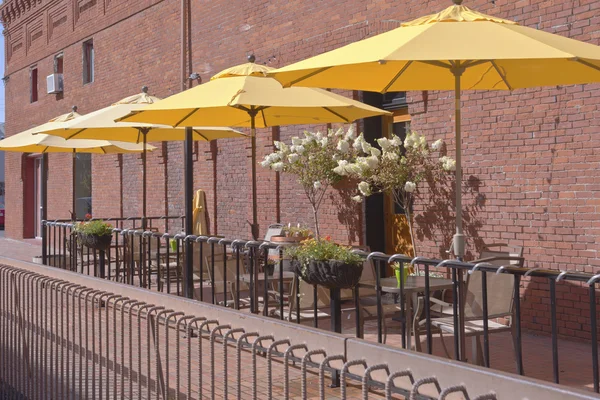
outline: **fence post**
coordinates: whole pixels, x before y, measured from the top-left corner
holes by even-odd
[[[41,211],[40,215],[41,223],[40,230],[41,228],[42,242],[42,264],[46,265],[48,264],[47,255],[47,247],[48,241],[45,223],[47,219],[47,169],[48,157],[47,153],[43,153],[41,158],[41,180],[40,184],[41,196]]]

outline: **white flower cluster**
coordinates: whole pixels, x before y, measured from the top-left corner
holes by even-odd
[[[442,150],[444,143],[440,138],[429,145],[425,137],[415,132],[409,132],[404,140],[394,134],[391,138],[383,138],[377,139],[378,148],[371,145],[365,140],[362,134],[357,136],[353,141],[347,136],[339,142],[337,149],[341,152],[350,153],[353,149],[356,155],[350,159],[337,159],[337,165],[333,170],[337,175],[359,179],[358,190],[360,194],[351,199],[357,202],[361,202],[363,196],[369,196],[374,193],[383,192],[394,192],[401,191],[408,195],[416,191],[419,183],[428,171],[436,170],[435,164],[429,157],[429,152]],[[445,156],[440,158],[441,168],[446,171],[451,171],[456,168],[454,160]]]
[[[456,161],[450,157],[444,156],[440,158],[439,159],[440,164],[441,162],[442,168],[446,171],[455,171],[456,169]]]

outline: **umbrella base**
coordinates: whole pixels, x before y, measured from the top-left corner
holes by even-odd
[[[453,251],[456,257],[461,259],[461,261],[464,257],[465,251],[465,240],[466,236],[463,234],[456,233],[453,237]]]

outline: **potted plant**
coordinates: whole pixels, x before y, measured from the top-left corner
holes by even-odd
[[[334,171],[341,176],[346,176],[357,180],[359,194],[352,198],[357,202],[361,202],[363,198],[378,193],[385,193],[391,195],[396,204],[401,205],[407,221],[413,248],[413,257],[417,254],[413,230],[412,206],[415,197],[418,193],[419,183],[428,178],[440,178],[445,172],[454,171],[456,167],[455,161],[447,156],[433,158],[432,153],[441,151],[443,144],[441,139],[429,145],[425,137],[414,132],[409,132],[403,142],[398,136],[394,135],[390,138],[381,138],[376,141],[381,149],[374,147],[367,143],[361,134],[353,141],[352,146],[358,152],[352,161],[340,160]]]
[[[286,256],[292,260],[292,264],[296,273],[306,282],[313,285],[320,285],[332,289],[342,289],[351,288],[357,285],[362,274],[364,260],[357,254],[353,252],[350,247],[339,245],[331,241],[328,236],[324,239],[318,239],[314,238],[305,240],[298,246],[287,248],[285,251]]]
[[[345,178],[334,171],[339,162],[348,162],[354,158],[357,150],[351,147],[350,143],[356,139],[356,133],[353,124],[347,131],[340,129],[336,131],[330,130],[326,133],[305,132],[303,138],[293,137],[290,145],[280,142],[274,142],[276,151],[266,156],[261,165],[274,171],[295,175],[303,189],[312,208],[314,221],[314,238],[303,240],[300,245],[286,249],[286,258],[291,258],[294,271],[305,281],[314,285],[318,284],[332,289],[353,287],[357,284],[362,272],[362,259],[347,247],[335,243],[330,240],[322,240],[320,236],[319,215],[317,214],[327,189]],[[288,229],[286,235],[298,238],[309,235],[306,229],[298,227],[298,229]]]
[[[403,269],[401,270],[400,266],[402,265],[398,262],[394,262],[396,263],[391,264],[391,266],[395,273],[395,276],[397,280],[397,287],[401,287],[401,274],[403,275],[402,280],[402,282],[406,282],[407,277],[410,275],[414,274],[414,267],[411,265],[405,265]]]
[[[80,222],[75,225],[75,231],[80,242],[83,245],[97,250],[104,251],[109,248],[112,240],[112,225],[106,223],[101,220],[91,220],[91,215],[87,214],[86,217],[86,221]]]

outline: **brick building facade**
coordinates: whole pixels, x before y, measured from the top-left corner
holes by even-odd
[[[465,190],[464,206],[469,255],[474,256],[483,242],[504,242],[525,247],[526,266],[597,272],[600,235],[600,154],[596,149],[600,144],[600,85],[580,85],[500,92],[463,92],[463,135]],[[162,0],[6,0],[0,9],[6,42],[6,134],[11,135],[68,111],[74,103],[82,114],[98,109],[149,86],[151,94],[165,98],[190,83],[181,71],[181,2]],[[189,47],[184,68],[185,76],[198,71],[204,81],[226,67],[244,62],[247,55],[253,52],[258,60],[276,68],[397,27],[403,21],[443,9],[450,1],[331,0],[321,1],[189,1]],[[248,237],[251,214],[248,143],[234,140],[196,144],[195,187],[206,190],[211,232],[233,237]],[[543,1],[474,0],[464,2],[469,7],[529,26],[596,44],[600,43],[600,0]],[[93,199],[95,216],[129,216],[141,214],[141,159],[135,155],[93,157]],[[181,142],[162,143],[149,157],[149,215],[180,215],[183,211],[183,152]],[[383,221],[375,199],[366,214],[348,200],[347,189],[332,190],[322,209],[322,230],[340,242],[377,244],[374,238],[382,233],[365,228],[365,221],[377,229]],[[269,222],[311,222],[309,207],[295,180],[259,169],[259,221],[263,233]],[[453,233],[452,190],[450,185],[427,192],[429,198],[416,204],[417,236],[423,255],[444,257]],[[453,96],[452,92],[408,92],[407,99],[412,128],[433,138],[443,137],[453,149]],[[32,234],[25,224],[29,212],[27,158],[15,153],[6,155],[7,235],[18,238]],[[560,334],[588,338],[590,330],[585,314],[587,292],[579,286],[559,286]],[[49,218],[67,218],[72,190],[70,154],[49,156]],[[523,283],[526,328],[549,331],[548,282],[535,280]],[[259,158],[272,149],[272,139],[287,139],[304,127],[289,127],[258,131]],[[63,53],[64,94],[46,94],[44,78],[52,73],[55,55]],[[83,84],[83,42],[92,38],[95,52],[94,82]],[[30,68],[35,65],[40,73],[38,101],[30,102]],[[381,97],[356,93],[358,97],[380,106]],[[377,122],[365,125],[372,137],[380,135]]]

